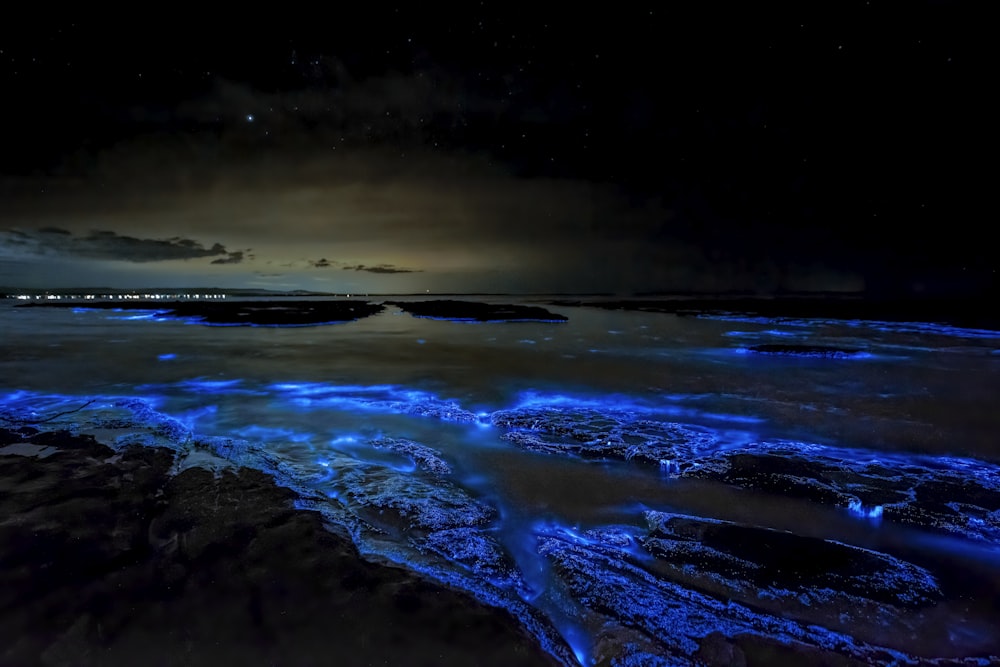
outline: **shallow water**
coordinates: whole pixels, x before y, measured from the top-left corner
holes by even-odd
[[[412,459],[368,444],[381,437],[402,438],[433,448],[452,469],[450,479],[460,489],[497,511],[487,529],[514,559],[528,587],[520,596],[551,618],[585,663],[592,658],[591,628],[564,598],[536,544],[537,533],[556,528],[577,531],[608,525],[643,526],[643,510],[657,510],[744,523],[838,541],[895,555],[936,572],[963,571],[966,609],[938,606],[922,639],[907,640],[868,631],[864,640],[925,656],[998,654],[1000,648],[988,629],[1000,624],[1000,551],[989,541],[906,526],[836,507],[700,479],[678,477],[633,461],[591,460],[526,451],[505,440],[488,416],[498,410],[530,406],[625,410],[684,425],[712,435],[721,450],[764,440],[788,439],[845,449],[937,457],[964,457],[999,464],[1000,334],[947,328],[853,322],[705,318],[581,308],[550,308],[569,317],[567,323],[466,323],[415,318],[392,308],[356,322],[314,327],[213,327],[156,318],[140,313],[1,306],[0,391],[19,410],[33,401],[51,412],[93,397],[138,397],[199,435],[238,438],[262,445],[316,490],[351,506],[353,489],[338,471],[363,463],[402,475],[417,474]],[[443,578],[407,540],[404,527],[399,535],[372,539],[356,532],[362,551]],[[750,344],[791,343],[859,348],[865,354],[849,359],[774,357],[747,353]],[[448,405],[478,415],[473,421],[453,421],[410,411],[408,405]]]

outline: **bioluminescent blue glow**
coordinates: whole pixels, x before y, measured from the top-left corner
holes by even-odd
[[[734,314],[698,314],[697,318],[765,325],[776,324],[783,326],[810,329],[841,326],[897,334],[922,334],[974,339],[1000,339],[1000,332],[994,330],[962,327],[940,323],[917,322],[849,319],[810,319],[738,315]]]
[[[300,431],[290,427],[280,427],[251,424],[245,426],[241,426],[233,430],[233,433],[243,438],[263,442],[272,442],[279,441],[305,444],[315,441],[318,436],[314,433]]]
[[[184,381],[180,384],[185,388],[192,391],[209,394],[226,393],[234,391],[238,386],[242,384],[242,379],[216,380],[193,379]]]
[[[788,331],[773,329],[758,331],[748,331],[736,330],[725,332],[723,336],[734,337],[766,338],[768,336],[773,336],[786,338],[793,337],[801,337],[805,333],[798,331]]]
[[[789,318],[776,317],[754,316],[736,314],[716,313],[700,313],[695,316],[701,319],[719,320],[729,322],[736,322],[749,324],[776,325],[807,328],[812,329],[825,323],[814,320],[808,320]]]
[[[759,424],[766,421],[762,416],[726,414],[701,410],[685,405],[713,397],[705,395],[665,394],[644,399],[620,395],[597,396],[580,394],[563,394],[534,391],[524,391],[517,396],[516,401],[508,410],[517,410],[531,408],[553,408],[592,409],[610,413],[635,413],[639,415],[651,415],[674,418],[683,417],[691,421],[726,422],[746,424]]]
[[[661,459],[659,463],[661,471],[667,474],[676,474],[680,473],[680,468],[677,462],[670,459]]]
[[[198,423],[206,418],[210,419],[216,415],[218,411],[218,406],[210,404],[201,406],[178,414],[177,420],[188,428],[193,430],[197,428]]]
[[[852,499],[849,503],[848,508],[850,512],[858,516],[877,521],[882,518],[884,509],[882,505],[876,505],[868,507],[864,506],[860,500],[856,499]]]
[[[104,318],[108,320],[113,320],[136,321],[140,320],[161,322],[171,318],[166,316],[162,310],[150,309],[132,309],[116,308],[106,309],[102,308],[74,307],[71,311],[76,314],[81,314],[102,313]]]
[[[535,612],[550,619],[580,665],[592,663],[593,624],[623,623],[640,609],[649,614],[636,627],[645,636],[658,639],[668,626],[681,629],[683,637],[672,648],[684,653],[696,650],[695,638],[709,631],[761,633],[821,647],[847,641],[841,634],[801,625],[731,605],[723,607],[655,574],[656,559],[641,546],[641,525],[612,526],[586,530],[550,519],[537,521],[519,531],[503,532],[506,513],[481,504],[450,481],[451,469],[431,447],[410,440],[394,438],[370,440],[355,434],[341,434],[325,439],[331,454],[311,458],[311,466],[273,458],[264,444],[198,435],[193,428],[202,417],[215,416],[214,404],[173,417],[156,411],[149,403],[135,399],[105,399],[71,418],[85,427],[89,418],[104,424],[108,410],[123,410],[134,419],[132,427],[153,428],[188,446],[205,446],[240,465],[252,465],[273,475],[279,483],[314,498],[301,506],[315,508],[319,497],[338,504],[324,514],[345,521],[364,549],[386,555],[383,531],[408,533],[416,548],[396,544],[389,553],[403,565],[453,585],[458,580],[470,592],[515,610],[523,622],[537,623]],[[893,462],[912,467],[922,460],[947,473],[976,470],[993,480],[997,473],[967,459],[849,451],[817,444],[788,442],[758,444],[753,450],[773,453],[783,448],[824,461],[853,455],[852,467],[883,467]],[[271,386],[279,396],[287,392],[316,399],[378,397],[382,408],[404,399],[427,402],[429,393],[389,385],[357,386],[279,383]],[[288,427],[244,426],[233,433],[265,443],[276,441],[316,449],[318,435]],[[6,394],[2,400],[6,411],[29,404],[56,411],[67,404],[79,405],[86,397],[44,396],[22,391]],[[539,410],[542,404],[562,415],[581,412],[567,396],[544,397],[536,393],[521,396],[520,409]],[[247,388],[238,380],[194,380],[176,385],[195,394],[211,393],[220,396]],[[516,561],[503,555],[503,545],[483,540],[481,530],[494,524],[520,555]],[[410,460],[405,464],[362,458],[366,442],[375,449],[388,449]],[[576,601],[544,593],[549,577],[559,577],[580,599]],[[847,508],[853,513],[875,521],[883,515],[883,507],[855,500]],[[516,572],[518,567],[540,567],[549,575],[524,577],[531,588],[500,572]],[[445,561],[429,560],[419,547],[425,539],[435,553],[449,557]],[[865,644],[849,641],[848,653],[856,657],[870,654]],[[674,460],[659,461],[671,475],[682,472]],[[646,424],[650,408],[643,406],[636,416],[639,424]],[[623,410],[605,412],[613,421],[622,419]],[[682,621],[673,611],[692,605]],[[615,406],[631,405],[620,398],[608,401]],[[517,606],[529,602],[536,612]],[[590,413],[601,414],[595,407],[586,408]],[[431,537],[442,530],[441,539]]]
[[[852,360],[874,359],[878,356],[865,351],[845,351],[833,350],[829,351],[797,350],[791,349],[787,351],[761,351],[746,347],[737,347],[730,350],[732,354],[738,355],[796,359]]]
[[[319,458],[316,462],[320,468],[316,475],[310,480],[312,484],[319,486],[324,486],[331,482],[336,475],[336,467],[328,460]],[[328,491],[328,497],[337,498],[338,494],[332,491]]]
[[[293,494],[298,509],[318,512],[333,531],[350,537],[363,557],[397,566],[510,612],[559,664],[682,665],[767,656],[786,661],[895,665],[954,658],[996,663],[1000,640],[980,630],[1000,623],[993,601],[1000,593],[1000,462],[989,398],[999,391],[993,354],[1000,334],[950,328],[819,320],[681,318],[651,313],[587,312],[558,328],[485,322],[466,328],[411,318],[378,318],[321,331],[218,331],[196,318],[176,318],[200,327],[165,326],[138,311],[62,316],[73,328],[38,326],[53,315],[30,310],[3,323],[6,355],[0,355],[0,431],[17,446],[34,430],[92,435],[120,453],[125,446],[163,446],[175,454],[177,471],[197,465],[216,472],[246,466],[263,472]],[[754,345],[861,350],[846,361],[745,354]],[[0,446],[2,458],[28,455],[36,449]],[[90,353],[116,340],[114,359]]]
[[[462,408],[456,401],[439,399],[433,393],[390,385],[361,386],[357,385],[339,385],[323,383],[276,383],[268,387],[293,404],[301,408],[312,410],[335,409],[348,411],[361,410],[379,412],[432,416],[443,420],[473,423],[478,421],[475,414]]]
[[[157,319],[157,314],[154,310],[153,312],[139,312],[128,315],[114,316],[108,316],[108,319],[133,320],[153,320]]]

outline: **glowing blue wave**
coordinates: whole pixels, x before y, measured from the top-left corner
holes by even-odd
[[[766,325],[777,325],[807,329],[813,329],[825,326],[843,326],[892,333],[927,334],[974,339],[1000,339],[1000,331],[956,326],[947,324],[911,321],[907,322],[899,322],[875,320],[766,317],[762,316],[749,316],[733,314],[705,314],[697,314],[697,318]]]
[[[298,507],[317,510],[353,537],[362,553],[388,559],[434,580],[469,592],[479,600],[509,610],[562,664],[593,662],[595,644],[620,641],[620,664],[653,664],[666,655],[692,661],[705,637],[720,632],[725,636],[756,635],[877,663],[910,662],[911,656],[865,643],[828,628],[775,616],[740,602],[724,603],[697,587],[737,583],[723,577],[727,567],[743,567],[733,555],[660,528],[652,543],[639,525],[584,529],[552,519],[538,520],[497,540],[509,511],[499,499],[494,505],[473,497],[453,480],[449,458],[425,444],[389,434],[376,438],[350,433],[319,435],[287,426],[248,424],[231,430],[234,437],[201,435],[195,424],[214,413],[215,405],[203,405],[173,416],[157,410],[164,397],[43,395],[17,390],[0,397],[0,417],[11,424],[33,422],[44,428],[68,428],[77,432],[119,433],[112,445],[166,446],[200,466],[208,454],[222,465],[249,466],[264,472],[299,495]],[[497,439],[519,433],[544,451],[573,454],[616,440],[623,460],[649,460],[670,475],[699,477],[751,488],[767,475],[790,485],[808,482],[860,518],[876,521],[939,516],[920,501],[920,483],[955,484],[955,490],[977,484],[983,498],[1000,497],[1000,466],[965,458],[880,453],[794,441],[753,441],[753,433],[664,421],[680,403],[697,403],[700,395],[665,395],[646,399],[523,392],[510,407],[480,414],[430,392],[393,385],[340,385],[316,382],[282,382],[259,385],[239,379],[195,378],[155,388],[197,396],[247,395],[269,397],[302,410],[362,410],[469,423],[497,429]],[[949,511],[969,521],[938,526],[966,537],[1000,542],[1000,506],[976,505],[971,500],[951,497]],[[698,551],[722,564],[722,574],[688,568],[686,576],[702,575],[699,586],[666,576],[651,547],[683,553]],[[307,458],[287,459],[271,442],[310,452]],[[571,595],[558,595],[548,587],[546,576],[556,576]],[[792,463],[789,473],[768,471],[761,462]],[[685,408],[691,416],[722,421],[727,417]],[[685,517],[703,526],[725,524],[710,518]],[[810,588],[802,599],[829,600]],[[552,574],[528,574],[529,567]],[[507,553],[515,545],[518,559]],[[886,499],[887,488],[898,496]],[[768,595],[786,595],[777,588]]]

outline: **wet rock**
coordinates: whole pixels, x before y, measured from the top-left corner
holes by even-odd
[[[820,358],[835,359],[846,359],[859,357],[867,354],[862,350],[858,349],[819,345],[785,344],[760,344],[747,347],[748,352],[765,355]]]
[[[370,464],[359,464],[350,469],[342,469],[331,486],[337,489],[337,495],[348,507],[355,508],[361,516],[374,525],[380,525],[392,530],[406,530],[413,528],[434,531],[453,528],[483,525],[496,516],[495,509],[474,499],[456,485],[441,479],[428,480]]]
[[[492,425],[509,429],[501,438],[531,451],[593,459],[635,460],[657,465],[668,474],[714,481],[843,508],[863,519],[888,520],[1000,543],[1000,465],[968,459],[871,452],[795,441],[764,441],[729,448],[716,433],[684,424],[653,420],[630,411],[554,407],[504,409],[491,414]]]
[[[477,528],[462,527],[432,532],[424,538],[415,541],[416,547],[430,550],[451,562],[461,564],[476,575],[501,588],[515,591],[519,593],[527,593],[528,588],[513,561],[496,539]]]
[[[903,621],[906,610],[930,607],[943,599],[936,580],[928,571],[889,555],[833,541],[729,522],[654,511],[645,514],[651,532],[640,541],[644,548],[656,558],[655,572],[686,586],[810,624],[817,624],[863,638],[872,625],[884,634],[889,627],[908,634],[914,630]]]
[[[407,301],[401,302],[389,301],[385,304],[395,306],[416,317],[462,321],[487,322],[501,321],[506,322],[566,322],[568,317],[554,313],[542,307],[517,304],[498,304],[452,300],[433,300],[431,301]]]
[[[448,401],[430,400],[417,400],[413,401],[391,401],[383,403],[378,407],[390,411],[423,417],[440,419],[444,421],[467,423],[473,423],[479,420],[476,414],[462,408],[456,403]]]
[[[695,456],[717,447],[718,439],[713,433],[680,424],[640,418],[630,412],[544,407],[496,411],[490,418],[494,426],[515,429],[503,434],[502,438],[528,450],[550,453],[568,454],[585,458],[636,460],[660,466],[669,472],[677,472],[686,468]]]
[[[156,436],[160,436],[177,445],[182,445],[188,442],[192,436],[192,431],[176,419],[155,410],[146,402],[140,399],[127,398],[115,401],[115,407],[124,409],[131,413],[131,420],[121,419],[112,420],[111,424],[116,428],[121,428],[123,424],[132,431],[129,435],[134,435],[137,430],[150,431]],[[109,428],[106,422],[98,426],[105,428]]]
[[[878,664],[895,664],[909,658],[905,654],[859,642],[846,635],[780,617],[731,600],[703,593],[680,584],[661,574],[631,549],[619,546],[624,539],[620,536],[608,541],[603,536],[617,531],[593,532],[582,535],[563,530],[539,534],[539,551],[550,560],[569,593],[588,613],[584,621],[598,628],[598,644],[603,646],[602,659],[612,664],[642,664],[634,657],[652,653],[667,664],[728,664],[745,650],[735,646],[736,639],[751,646],[771,643],[794,647],[810,664],[831,660]]]
[[[746,667],[746,657],[738,645],[721,633],[715,631],[704,638],[698,651],[694,656],[699,663],[712,665],[729,665],[733,667]]]
[[[0,620],[0,664],[107,665],[321,664],[329,661],[332,649],[359,664],[443,664],[540,665],[569,664],[547,655],[508,613],[483,605],[463,593],[428,582],[409,572],[362,561],[351,542],[326,530],[318,513],[292,509],[297,494],[275,485],[269,475],[244,468],[214,473],[195,468],[170,476],[176,453],[162,448],[123,447],[116,451],[91,438],[58,431],[42,433],[0,428],[0,444],[58,448],[52,456],[0,455]]]
[[[410,440],[398,438],[383,438],[369,442],[373,447],[390,450],[405,455],[421,469],[437,476],[446,476],[451,474],[451,468],[439,455],[435,450]]]
[[[860,517],[893,521],[1000,543],[1000,466],[983,461],[950,457],[928,457],[884,454],[790,441],[767,441],[701,458],[682,474],[843,507]]]

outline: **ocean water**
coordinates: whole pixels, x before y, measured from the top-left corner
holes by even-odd
[[[911,640],[847,625],[837,631],[922,658],[1000,654],[992,629],[1000,626],[1000,545],[987,530],[973,535],[885,520],[875,506],[839,506],[676,472],[676,465],[528,450],[509,440],[492,415],[504,410],[590,411],[679,424],[709,438],[713,451],[739,450],[759,442],[805,443],[846,458],[884,456],[896,466],[911,462],[985,470],[991,485],[1000,462],[1000,333],[909,323],[704,317],[549,306],[570,319],[563,323],[470,323],[412,317],[395,307],[359,321],[316,327],[211,327],[134,312],[14,307],[0,303],[0,407],[47,416],[96,401],[89,409],[138,397],[161,419],[174,419],[184,439],[223,438],[243,444],[236,462],[273,472],[278,480],[303,491],[303,507],[320,509],[352,535],[367,558],[399,564],[489,600],[506,597],[510,610],[529,608],[551,622],[583,664],[597,659],[595,617],[565,590],[539,546],[539,535],[579,535],[603,526],[645,527],[644,513],[651,510],[732,522],[827,539],[897,557],[947,579],[948,572],[965,572],[962,593],[910,624],[918,630]],[[372,491],[435,495],[437,486],[408,486],[407,480],[428,480],[419,456],[373,444],[387,438],[422,445],[447,465],[447,491],[491,510],[476,526],[498,544],[516,574],[502,581],[495,571],[445,558],[419,541],[427,535],[404,521],[381,525]],[[861,351],[847,359],[754,355],[749,346],[769,343],[837,346]],[[190,455],[190,465],[219,465],[219,451],[210,456]],[[58,417],[67,426],[86,412]]]

